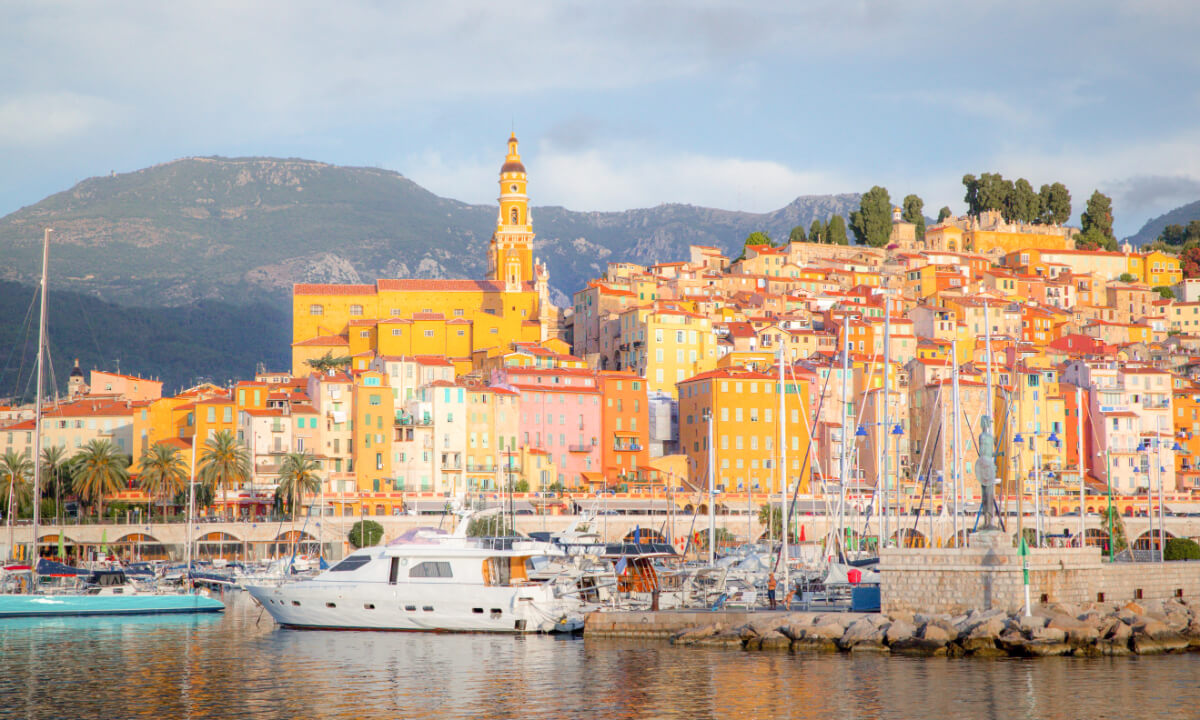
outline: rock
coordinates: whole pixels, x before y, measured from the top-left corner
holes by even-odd
[[[1145,607],[1135,602],[1131,601],[1123,605],[1122,609],[1136,615],[1145,615]]]
[[[1098,628],[1102,639],[1116,642],[1127,643],[1132,634],[1132,631],[1129,625],[1119,618],[1110,618],[1106,623]]]
[[[1189,647],[1189,641],[1178,634],[1168,630],[1153,636],[1141,630],[1135,630],[1129,643],[1129,647],[1135,653],[1141,655],[1183,651]]]
[[[948,630],[941,624],[931,622],[922,627],[920,631],[920,638],[928,643],[935,643],[943,646],[947,645],[958,638],[958,634],[956,630],[952,628]]]
[[[695,646],[738,648],[743,647],[743,641],[740,634],[734,630],[723,630],[712,635],[698,639],[694,644]]]
[[[786,651],[790,649],[792,643],[791,639],[782,633],[776,630],[771,630],[764,634],[759,639],[759,648],[762,650],[781,650]]]
[[[1017,621],[1017,625],[1023,633],[1029,634],[1036,629],[1044,628],[1049,620],[1045,617],[1035,616],[1022,616]]]
[[[990,651],[997,650],[996,639],[1005,631],[1006,621],[1006,616],[1001,614],[992,616],[977,624],[964,636],[960,636],[959,644],[967,654],[990,654]]]
[[[671,637],[672,644],[683,645],[689,645],[696,644],[698,641],[712,637],[723,630],[723,625],[719,623],[696,628],[690,628],[680,632]]]
[[[746,624],[734,629],[739,635],[743,642],[749,642],[757,640],[761,635],[750,624]]]
[[[1065,643],[1066,639],[1066,631],[1049,626],[1033,629],[1029,634],[1030,641],[1036,643],[1050,644],[1059,643]]]
[[[901,619],[893,619],[885,636],[885,640],[889,646],[893,646],[900,642],[911,639],[916,634],[916,629],[912,624],[905,620]]]
[[[902,611],[898,611],[890,616],[892,621],[895,622],[901,620],[905,621],[911,625],[914,624],[914,615],[912,612]]]
[[[811,626],[796,624],[790,624],[779,627],[780,632],[793,641],[807,637],[808,630],[811,630]]]
[[[1062,632],[1040,628],[1035,631],[1042,639],[1030,638],[1020,632],[1008,630],[998,638],[997,644],[1011,655],[1031,657],[1040,657],[1062,655],[1071,652],[1071,646],[1065,642],[1065,633],[1061,639],[1055,639]]]
[[[1193,618],[1181,634],[1188,640],[1190,648],[1200,648],[1200,618]]]
[[[822,619],[815,624],[807,631],[807,636],[811,636],[835,641],[840,640],[846,631],[846,627],[839,622],[833,619],[826,620]]]
[[[874,616],[866,616],[852,623],[837,643],[840,648],[847,650],[853,650],[857,648],[863,650],[881,650],[886,649],[884,642],[887,630],[890,626],[886,624],[878,624],[874,620]]]
[[[839,649],[837,644],[834,640],[817,636],[807,636],[802,638],[794,639],[791,646],[793,652],[800,653],[836,653]]]

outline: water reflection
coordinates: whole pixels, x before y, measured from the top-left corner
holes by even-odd
[[[576,638],[281,631],[242,594],[232,593],[227,614],[215,616],[0,621],[0,716],[47,718],[75,717],[444,718],[448,717],[745,718],[1069,718],[1136,717],[1152,712],[1156,717],[1196,717],[1200,691],[1196,679],[1200,658],[1190,655],[1157,658],[1009,660],[930,660],[854,655],[818,656],[677,648],[659,642],[595,641]]]

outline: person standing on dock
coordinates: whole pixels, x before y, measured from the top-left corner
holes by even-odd
[[[774,571],[772,571],[769,575],[767,586],[767,591],[769,606],[771,610],[776,610],[776,593],[777,583]]]

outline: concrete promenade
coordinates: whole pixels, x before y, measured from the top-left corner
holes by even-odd
[[[155,544],[172,548],[185,543],[185,523],[63,524],[62,533],[66,544],[88,545]],[[253,557],[264,557],[270,544],[290,541],[291,522],[210,522],[206,520],[195,524],[195,539],[202,544],[242,544],[253,550]],[[602,515],[595,518],[594,529],[610,542],[621,539],[638,527],[658,531],[678,541],[692,532],[706,532],[708,516],[650,514],[646,515]],[[346,535],[358,517],[317,516],[298,519],[295,525],[298,540],[321,543],[337,558],[346,551]],[[385,542],[417,527],[439,527],[452,530],[456,520],[453,516],[433,515],[368,516],[383,526]],[[951,545],[954,532],[950,518],[934,518],[932,534],[928,518],[901,516],[901,527],[911,529],[916,521],[912,537],[920,544],[945,547]],[[517,515],[518,531],[562,531],[580,518],[572,515]],[[716,524],[740,541],[751,535],[758,538],[767,530],[755,518],[733,515],[717,515]],[[1200,537],[1200,517],[1168,517],[1165,522],[1167,534],[1177,537]],[[821,539],[832,524],[829,518],[813,515],[798,518],[807,542]],[[1126,535],[1132,543],[1154,528],[1146,517],[1125,517]],[[1078,533],[1079,517],[1044,518],[1045,531]],[[26,545],[31,542],[31,528],[26,521],[12,529],[15,545]],[[60,527],[51,524],[40,527],[40,543],[57,544]],[[1089,534],[1108,534],[1099,516],[1086,517]],[[0,552],[8,553],[8,528],[0,525]],[[862,530],[863,519],[851,515],[846,523],[856,533]],[[1015,536],[1015,518],[1009,518],[1008,536]],[[878,532],[878,520],[873,518],[869,531],[872,536]],[[1032,517],[1026,517],[1025,527],[1032,527]],[[971,520],[964,519],[960,527],[969,525]],[[895,536],[894,518],[890,536]]]

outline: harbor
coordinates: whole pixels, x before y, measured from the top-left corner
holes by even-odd
[[[893,718],[954,715],[1002,720],[1033,717],[1134,717],[1154,706],[1159,717],[1189,717],[1200,697],[1194,678],[1200,656],[1187,654],[1156,657],[1149,667],[1142,658],[1000,662],[978,662],[854,652],[826,654],[759,652],[704,646],[681,647],[662,640],[536,635],[519,637],[470,634],[293,632],[276,629],[243,592],[226,593],[227,613],[209,616],[6,621],[0,624],[0,658],[7,670],[0,679],[3,714],[26,718],[95,717],[233,717],[338,719],[380,716],[422,718],[478,716],[482,707],[497,718],[625,717],[686,718],[718,717]],[[1113,676],[1137,675],[1138,681],[1114,685]]]

